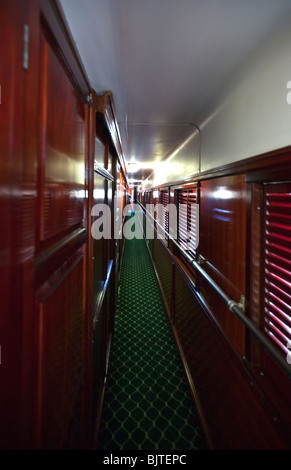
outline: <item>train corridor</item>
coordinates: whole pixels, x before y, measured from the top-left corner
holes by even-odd
[[[0,375],[0,448],[4,450],[133,450],[146,449],[150,454],[193,449],[226,450],[291,450],[291,74],[290,59],[291,29],[291,0],[234,2],[230,0],[161,0],[154,2],[127,0],[1,0],[0,161],[1,252],[0,259]],[[127,206],[130,199],[139,204],[143,218],[140,222],[146,236],[127,237]]]
[[[154,270],[144,239],[135,239],[125,241],[113,341],[110,356],[98,444],[98,450],[200,450],[206,447],[175,344]]]

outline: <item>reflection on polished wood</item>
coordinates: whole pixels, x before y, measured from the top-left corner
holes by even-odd
[[[242,295],[246,296],[245,278],[246,272],[246,186],[244,175],[238,175],[208,180],[201,182],[201,196],[200,211],[201,217],[200,230],[199,253],[207,260],[202,266],[230,297],[239,302]],[[227,308],[218,295],[211,291],[204,279],[199,279],[201,292],[213,313],[221,325],[227,336],[241,354],[244,354],[244,327],[236,317]]]

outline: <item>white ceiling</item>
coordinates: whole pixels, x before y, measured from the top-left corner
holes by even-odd
[[[286,12],[290,14],[291,0],[65,0],[59,0],[60,4],[93,89],[98,93],[108,90],[112,91],[121,134],[125,161],[149,162],[160,161],[166,158],[194,132],[193,124],[200,125],[210,112],[211,102],[258,43],[266,38],[272,29]]]

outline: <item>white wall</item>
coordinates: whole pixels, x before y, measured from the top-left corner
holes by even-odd
[[[291,77],[291,18],[285,18],[284,22],[262,43],[253,52],[237,71],[217,96],[213,98],[199,125],[201,132],[201,171],[209,170],[216,167],[290,145],[291,141],[291,104],[287,104],[287,84]],[[156,174],[155,184],[179,180],[189,176],[199,171],[199,136],[198,131],[190,141],[166,164],[171,165],[172,169],[168,168],[167,172]]]
[[[199,159],[200,151],[199,131],[193,126],[193,132],[174,154],[167,159],[166,162],[162,162],[155,173],[153,184],[154,186],[171,181],[177,181],[180,179],[184,179],[191,175],[198,173],[200,163]]]

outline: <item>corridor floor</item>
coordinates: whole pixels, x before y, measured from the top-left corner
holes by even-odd
[[[198,450],[206,447],[180,361],[150,257],[144,240],[125,240],[125,244],[113,341],[111,349],[98,444],[98,450]]]

